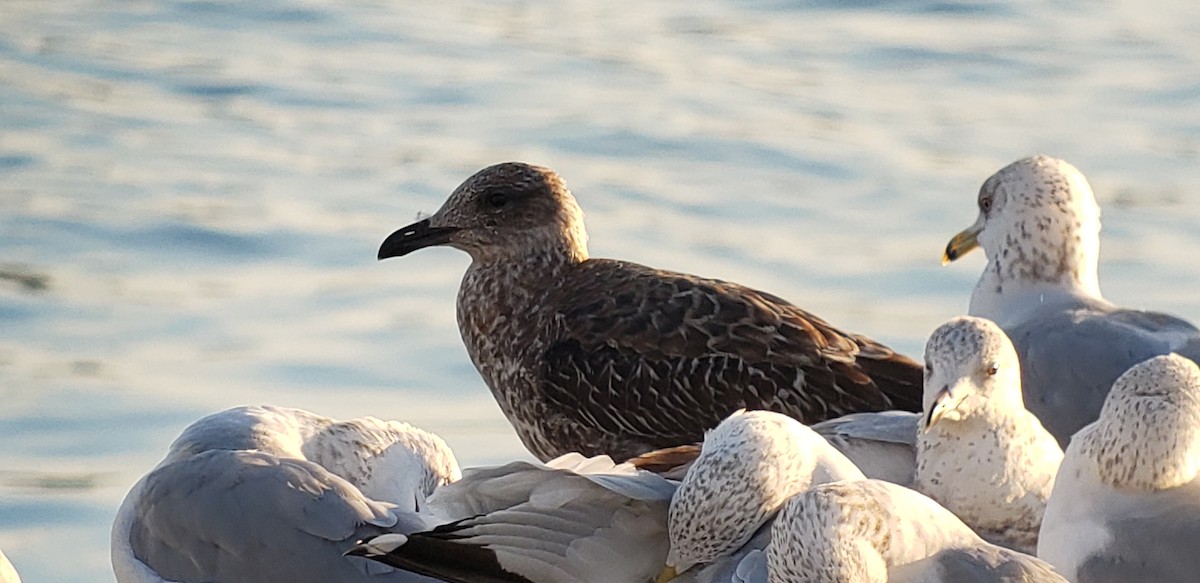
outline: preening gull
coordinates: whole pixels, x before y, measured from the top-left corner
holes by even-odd
[[[341,422],[300,410],[266,406],[237,408],[205,417],[187,428],[172,445],[164,461],[134,485],[118,511],[112,532],[112,563],[119,583],[242,581],[293,583],[429,581],[422,577],[342,554],[360,538],[385,532],[421,530],[428,527],[416,512],[436,487],[459,478],[459,469],[451,451],[440,438],[404,423],[367,418]]]
[[[1200,581],[1200,471],[1200,371],[1195,363],[1178,355],[1157,356],[1130,369],[1116,381],[1096,421],[1078,432],[1069,445],[1043,520],[1037,553],[1075,583],[1146,581],[1177,583]]]
[[[661,568],[667,552],[666,512],[677,484],[651,473],[638,470],[627,464],[615,465],[605,456],[587,459],[577,454],[569,454],[550,462],[550,467],[518,461],[498,468],[466,470],[463,480],[438,489],[428,502],[436,515],[455,519],[427,532],[384,535],[367,539],[349,553],[453,582],[470,583],[511,582],[545,583],[626,582],[648,581]]]
[[[1029,553],[1035,552],[1040,522],[1063,455],[1058,443],[1023,405],[1018,358],[1007,336],[991,321],[973,316],[952,319],[932,332],[925,349],[924,430],[917,436],[917,462],[913,487],[953,512],[988,541]]]
[[[825,483],[790,498],[774,521],[767,553],[771,583],[1064,583],[1064,579],[1040,559],[987,543],[948,510],[915,491],[879,479]]]
[[[5,554],[0,550],[0,583],[21,583],[21,580],[17,572]]]
[[[946,247],[944,261],[952,261],[980,246],[989,260],[971,297],[969,314],[994,320],[1010,337],[1021,361],[1025,404],[1063,445],[1072,434],[1095,419],[1114,380],[1131,366],[1153,356],[1176,352],[1193,359],[1200,358],[1200,330],[1182,319],[1162,313],[1119,308],[1101,297],[1097,272],[1099,249],[1100,211],[1088,182],[1076,168],[1064,161],[1044,156],[1036,156],[1016,161],[985,180],[978,196],[979,216],[973,225],[955,236]]]
[[[858,468],[809,428],[788,416],[766,411],[737,411],[707,434],[699,456],[689,469],[670,507],[669,529],[671,545],[666,569],[659,580],[664,581],[697,565],[708,563],[733,554],[744,546],[789,497],[814,485],[832,481],[865,478]]]
[[[528,450],[543,461],[573,450],[589,455],[604,454],[623,460],[651,450],[702,441],[703,433],[738,408],[775,410],[810,423],[854,412],[920,408],[921,365],[864,336],[843,332],[819,318],[775,296],[732,283],[654,269],[622,261],[589,258],[582,212],[561,177],[549,169],[521,163],[504,163],[482,169],[459,186],[437,212],[388,236],[378,251],[379,259],[402,256],[428,246],[445,245],[465,251],[473,258],[459,289],[457,310],[460,332],[472,360]]]

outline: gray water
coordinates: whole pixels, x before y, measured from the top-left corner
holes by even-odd
[[[336,417],[371,415],[404,419],[442,434],[468,466],[525,455],[466,357],[454,321],[454,294],[468,258],[445,248],[378,264],[374,250],[385,235],[436,207],[463,178],[484,165],[516,159],[552,166],[564,174],[586,212],[594,254],[738,281],[779,294],[841,326],[918,355],[929,330],[963,311],[984,259],[977,254],[945,268],[937,261],[948,238],[974,220],[974,195],[986,176],[1016,158],[1040,152],[1066,158],[1088,174],[1104,209],[1101,287],[1117,303],[1166,310],[1200,322],[1200,193],[1200,8],[1193,2],[940,2],[935,0],[779,2],[556,2],[4,0],[0,5],[0,545],[30,582],[112,580],[107,557],[108,525],[127,488],[159,459],[181,428],[206,413],[241,404],[266,403],[302,407]]]

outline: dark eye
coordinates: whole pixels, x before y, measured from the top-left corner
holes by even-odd
[[[930,377],[933,371],[933,368],[930,362],[926,361],[925,364],[925,374],[926,378]]]
[[[986,370],[987,375],[989,376],[993,376],[997,374],[998,370],[998,369],[997,365],[993,364],[991,364]]]
[[[992,198],[989,196],[980,199],[979,204],[981,210],[985,213],[989,212],[991,207],[992,202]]]
[[[503,192],[494,192],[487,195],[486,200],[489,205],[493,207],[498,208],[505,206],[508,202],[508,195]]]

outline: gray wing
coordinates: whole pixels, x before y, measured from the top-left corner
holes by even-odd
[[[743,547],[732,554],[718,559],[703,567],[687,571],[675,580],[679,583],[766,583],[768,579],[768,565],[765,550],[770,543],[772,521],[767,521]]]
[[[1177,504],[1163,500],[1152,506],[1142,506],[1123,517],[1108,520],[1106,527],[1109,537],[1106,545],[1097,551],[1080,565],[1076,579],[1080,583],[1112,583],[1134,581],[1153,581],[1157,583],[1179,583],[1200,581],[1200,519],[1197,514],[1197,505],[1194,499]],[[1194,487],[1176,494],[1194,497],[1197,491]]]
[[[1096,419],[1113,382],[1130,367],[1149,358],[1174,351],[1194,360],[1200,357],[1200,331],[1186,321],[1161,313],[1118,309],[1097,305],[1087,305],[1070,311],[1052,310],[1035,314],[1022,324],[1005,330],[1012,340],[1021,362],[1025,406],[1038,417],[1049,432],[1065,447],[1071,435]]]
[[[473,583],[511,581],[541,583],[607,581],[649,581],[665,564],[668,541],[666,527],[668,505],[676,484],[644,471],[629,475],[585,475],[518,462],[496,468],[470,471],[462,480],[439,489],[429,501],[441,515],[472,515],[423,533],[369,540],[353,552],[385,563],[455,582]]]
[[[932,580],[947,583],[1067,583],[1066,579],[1055,571],[1051,566],[1038,558],[987,544],[987,546],[959,549],[949,549],[939,552],[929,559],[936,570],[937,576]]]
[[[257,451],[207,451],[161,467],[147,475],[140,497],[135,503],[129,538],[136,557],[168,581],[204,581],[309,582],[313,583],[431,581],[425,578],[343,555],[358,539],[398,529],[413,529],[422,524],[413,517],[398,517],[385,506],[363,497],[352,485],[315,464],[303,460],[280,459]]]
[[[920,419],[920,414],[901,411],[889,411],[877,413],[861,413],[848,415],[813,425],[812,429],[822,436],[835,448],[856,464],[868,478],[880,479],[905,486],[911,485],[915,471],[916,461],[915,445]]]

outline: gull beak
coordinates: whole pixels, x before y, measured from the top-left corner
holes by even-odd
[[[655,579],[655,583],[666,583],[676,578],[677,574],[676,567],[668,565],[663,568]]]
[[[459,229],[453,228],[431,226],[429,219],[424,219],[395,231],[384,240],[378,251],[378,259],[382,260],[387,258],[404,256],[412,252],[426,247],[442,245],[450,242],[451,236]]]
[[[942,260],[943,265],[947,264],[956,260],[960,257],[979,247],[978,236],[983,229],[982,220],[977,223],[955,235],[946,246]]]
[[[954,409],[957,403],[954,399],[953,390],[948,386],[936,393],[925,413],[925,420],[923,428],[923,432],[928,432],[947,412]]]

